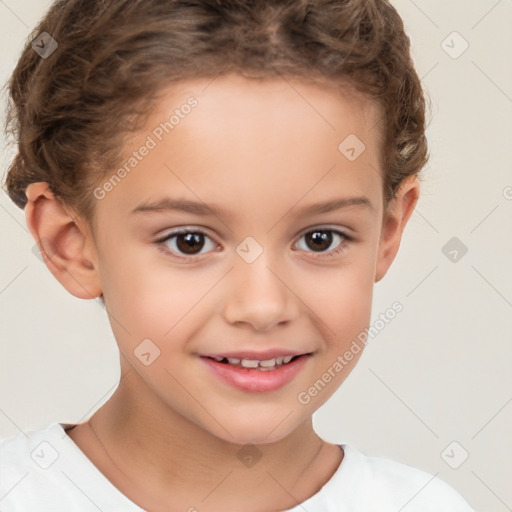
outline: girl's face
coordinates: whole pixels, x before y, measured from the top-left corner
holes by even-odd
[[[379,162],[378,110],[371,103],[315,86],[284,79],[261,82],[229,74],[210,82],[198,80],[174,85],[144,127],[129,144],[124,169],[116,172],[97,188],[94,255],[112,328],[122,354],[133,367],[137,384],[132,391],[155,398],[171,416],[178,414],[219,438],[238,443],[270,443],[289,434],[327,400],[348,375],[362,353],[350,348],[370,322],[373,283],[388,270],[378,246],[383,226],[383,187]],[[276,369],[272,360],[288,355],[302,356]],[[240,368],[253,365],[262,360],[267,370]],[[213,359],[230,356],[234,362],[227,364]],[[347,350],[354,352],[351,360],[343,357]]]

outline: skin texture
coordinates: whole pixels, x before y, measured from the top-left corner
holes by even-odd
[[[32,184],[27,191],[26,222],[45,255],[47,266],[64,287],[75,296],[89,299],[104,294],[106,309],[120,351],[121,381],[115,393],[90,419],[67,433],[115,486],[139,506],[152,511],[177,510],[269,512],[291,508],[316,493],[340,466],[343,454],[337,446],[321,440],[312,428],[312,414],[333,394],[357,362],[362,350],[306,405],[299,402],[296,396],[313,385],[370,323],[373,284],[385,275],[399,248],[402,233],[418,199],[420,185],[415,177],[408,178],[385,210],[379,155],[379,109],[367,100],[335,89],[294,80],[253,80],[230,74],[212,81],[193,80],[170,87],[142,130],[126,144],[127,155],[141,146],[154,129],[192,96],[199,102],[121,182],[96,203],[94,223],[89,223],[58,203],[45,183]],[[198,355],[241,350],[263,350],[271,347],[312,354],[299,374],[283,388],[269,393],[249,393],[233,388],[212,374]],[[217,215],[202,216],[178,211],[130,214],[139,204],[165,197],[215,204],[224,210]],[[155,241],[181,227],[201,229],[207,236],[195,248],[197,256],[182,254],[176,237],[159,246]],[[299,209],[320,201],[365,196],[372,206],[354,205],[330,212],[299,216]],[[352,241],[336,236],[319,251],[306,233],[326,227],[348,233]],[[367,147],[355,161],[349,161],[337,148],[349,134],[355,134]],[[148,366],[143,365],[133,351],[147,338],[159,348],[161,354]],[[250,235],[264,251],[250,264],[238,255],[235,249]],[[241,463],[237,453],[245,444],[256,444],[262,458],[250,468]]]

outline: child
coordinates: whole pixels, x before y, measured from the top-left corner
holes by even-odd
[[[11,78],[8,125],[20,146],[4,183],[8,194],[26,213],[27,224],[51,272],[74,297],[102,300],[120,351],[121,380],[113,396],[83,424],[58,423],[3,440],[0,446],[0,509],[4,512],[94,511],[209,512],[331,511],[386,512],[410,511],[463,512],[472,509],[456,491],[427,473],[389,460],[365,456],[353,446],[326,443],[313,431],[312,414],[332,395],[354,367],[364,347],[354,341],[370,322],[373,283],[383,279],[398,250],[402,233],[419,197],[418,174],[427,161],[424,97],[400,17],[386,0],[245,0],[64,0],[56,1],[33,34]]]

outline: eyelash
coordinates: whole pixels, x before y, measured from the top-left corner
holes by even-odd
[[[165,243],[181,234],[201,234],[215,242],[207,233],[200,229],[181,229],[168,233],[166,236],[159,239],[154,242],[160,251],[167,255],[170,255],[179,259],[190,260],[202,255],[188,255],[190,256],[179,255],[169,250],[165,245]],[[322,228],[314,228],[302,233],[298,240],[305,236],[319,231],[333,233],[340,236],[343,239],[337,248],[330,251],[316,253],[313,251],[306,251],[315,254],[314,258],[333,257],[339,255],[347,249],[347,244],[353,241],[352,237],[341,231],[335,229],[320,227]]]

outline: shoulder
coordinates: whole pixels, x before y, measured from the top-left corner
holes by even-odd
[[[59,432],[65,433],[60,424],[55,423],[47,427],[36,430],[28,430],[9,437],[0,439],[0,491],[2,511],[35,510],[41,510],[39,500],[45,501],[45,496],[49,495],[60,487],[57,475],[51,468],[56,462],[62,450],[57,445]]]
[[[6,472],[21,471],[29,471],[35,467],[43,467],[50,462],[51,452],[51,445],[46,440],[50,432],[53,436],[56,428],[55,424],[46,428],[37,430],[28,430],[9,437],[0,439],[0,476],[5,476]],[[4,478],[0,478],[0,482],[4,482]]]
[[[333,492],[338,493],[339,498],[343,499],[349,496],[350,506],[349,510],[362,510],[380,512],[403,510],[403,512],[459,512],[475,512],[460,494],[437,476],[399,462],[380,457],[366,456],[353,447],[346,445],[342,445],[345,455],[338,471],[334,476],[337,481],[335,486],[330,486]]]
[[[94,466],[66,434],[65,429],[68,425],[64,423],[54,423],[45,428],[24,431],[10,437],[0,439],[0,508],[2,512],[54,512],[59,509],[68,512],[97,512],[97,510],[118,510],[137,512],[141,510],[120,493]]]

